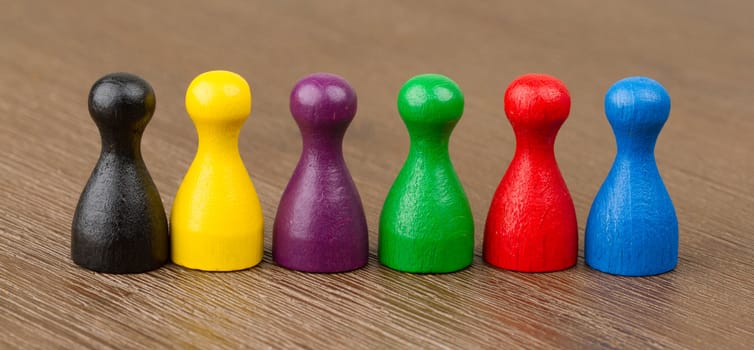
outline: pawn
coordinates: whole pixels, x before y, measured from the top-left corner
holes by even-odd
[[[379,233],[379,258],[381,263],[395,270],[418,273],[445,273],[460,270],[470,265],[473,259],[474,231],[473,219],[468,200],[450,160],[448,146],[451,133],[463,113],[464,98],[458,85],[447,77],[435,74],[426,74],[413,77],[404,84],[398,96],[398,109],[408,130],[411,142],[408,157],[386,198],[381,214]]]
[[[75,263],[93,271],[109,273],[138,273],[155,269],[166,263],[169,253],[168,225],[163,205],[158,191],[144,163],[140,150],[141,137],[155,110],[155,95],[151,86],[141,78],[127,73],[112,73],[101,78],[92,86],[89,96],[89,112],[100,132],[102,147],[99,159],[80,197],[73,219],[71,249],[72,258]]]
[[[557,133],[569,114],[570,108],[570,96],[564,84],[556,78],[541,74],[526,74],[511,82],[505,94],[505,112],[513,128],[516,139],[516,150],[511,162],[494,195],[489,211],[485,229],[483,254],[486,261],[495,266],[505,269],[524,272],[546,272],[566,269],[576,264],[577,255],[578,233],[574,204],[556,162],[554,151],[554,143]]]
[[[239,153],[238,144],[240,130],[251,111],[251,95],[249,85],[240,75],[226,71],[210,71],[197,76],[188,87],[185,101],[187,111],[195,125],[199,140],[196,155],[176,194],[171,215],[172,243],[173,247],[172,258],[176,264],[189,268],[208,271],[233,271],[252,267],[261,261],[263,253],[263,218],[260,203],[257,194]]]
[[[660,274],[675,269],[678,257],[678,222],[673,204],[656,165],[654,150],[657,138],[670,113],[670,98],[664,87],[654,80],[643,77],[630,77],[617,82],[608,91],[605,98],[605,111],[617,142],[617,153],[611,169],[594,200],[588,218],[585,234],[585,262],[593,268],[611,274],[630,276],[644,276]]]
[[[346,166],[342,151],[342,141],[347,128],[355,115],[357,107],[357,97],[350,85],[342,78],[333,74],[319,73],[305,77],[296,84],[290,95],[290,110],[301,131],[303,146],[301,157],[280,201],[273,229],[273,259],[282,266],[299,271],[328,273],[348,271],[364,266],[368,258],[368,233],[364,211],[357,189]]]

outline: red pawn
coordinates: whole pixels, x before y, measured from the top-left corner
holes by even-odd
[[[513,128],[516,138],[516,150],[510,165],[494,195],[486,223],[484,241],[484,258],[488,263],[504,269],[526,272],[545,272],[565,269],[576,265],[578,242],[578,230],[573,202],[557,164],[554,153],[554,142],[558,131],[567,118],[570,108],[570,96],[564,84],[556,78],[541,74],[526,74],[511,83],[505,94],[505,112]]]

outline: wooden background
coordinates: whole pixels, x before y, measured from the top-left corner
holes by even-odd
[[[754,2],[742,1],[523,2],[475,1],[326,1],[306,3],[297,1],[69,1],[0,1],[0,329],[0,348],[449,348],[754,348],[754,88]],[[266,256],[261,266],[237,273],[203,273],[169,265],[151,273],[125,276],[96,274],[76,267],[69,259],[70,222],[77,199],[98,156],[99,137],[85,105],[89,88],[98,77],[112,71],[129,71],[147,78],[157,93],[158,109],[143,139],[143,153],[167,209],[194,154],[197,136],[183,106],[184,91],[193,76],[210,69],[232,69],[247,78],[253,90],[253,112],[241,133],[240,150],[260,195],[266,221]],[[614,81],[630,75],[646,75],[661,81],[671,93],[673,108],[656,150],[659,167],[676,206],[680,224],[680,262],[675,272],[651,278],[621,278],[592,271],[580,260],[576,268],[557,273],[527,274],[503,271],[485,265],[480,258],[482,230],[489,201],[512,156],[515,139],[503,112],[502,97],[508,82],[527,72],[545,72],[563,79],[572,93],[573,109],[556,142],[557,158],[575,201],[582,237],[589,206],[610,166],[616,146],[602,109],[603,94]],[[345,156],[361,193],[370,227],[371,257],[368,267],[351,273],[329,275],[292,272],[276,266],[270,259],[270,230],[278,201],[300,154],[300,136],[288,110],[288,91],[302,75],[320,70],[347,77],[359,94],[359,111],[346,137]],[[466,111],[451,140],[451,156],[471,202],[476,222],[477,257],[472,268],[450,275],[412,275],[389,270],[375,261],[378,216],[385,196],[406,155],[409,139],[395,108],[398,89],[412,75],[428,72],[442,73],[455,79],[466,93]]]

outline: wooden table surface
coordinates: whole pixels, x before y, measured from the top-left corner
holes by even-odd
[[[754,348],[754,88],[754,1],[725,1],[543,2],[345,1],[299,2],[87,1],[0,1],[0,28],[0,348],[464,348]],[[143,76],[155,87],[158,108],[143,140],[143,154],[168,210],[196,149],[196,134],[182,104],[186,87],[195,75],[211,69],[231,69],[247,78],[252,88],[254,109],[241,134],[240,151],[259,193],[266,221],[265,260],[257,267],[236,273],[204,273],[171,265],[143,275],[110,275],[93,273],[74,266],[69,257],[70,227],[74,207],[99,153],[99,136],[85,106],[88,90],[98,77],[112,71],[129,71]],[[572,92],[572,111],[556,142],[556,155],[575,202],[583,247],[583,229],[591,202],[610,167],[616,146],[602,108],[603,95],[614,81],[630,75],[648,75],[665,84],[674,105],[656,149],[659,167],[675,204],[680,224],[680,261],[675,272],[648,278],[623,278],[596,272],[580,261],[573,270],[544,274],[515,273],[492,268],[481,261],[482,229],[491,197],[514,152],[514,137],[503,111],[502,96],[509,81],[527,72],[545,72],[561,78]],[[379,212],[387,192],[407,154],[408,136],[396,109],[397,90],[412,75],[428,72],[444,73],[458,82],[466,96],[466,111],[451,140],[451,156],[471,202],[476,224],[476,257],[472,268],[448,275],[411,275],[380,266],[375,258]],[[344,153],[364,203],[370,230],[370,262],[364,269],[344,274],[307,274],[276,267],[270,258],[271,226],[279,199],[300,155],[300,134],[288,111],[289,90],[301,76],[320,70],[347,77],[359,94],[359,111],[346,136]]]

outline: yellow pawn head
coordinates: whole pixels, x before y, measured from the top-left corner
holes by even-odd
[[[252,99],[249,86],[245,79],[236,73],[225,71],[209,71],[198,76],[192,81],[187,90],[185,101],[187,112],[195,123],[223,123],[234,122],[243,123],[251,112]]]

